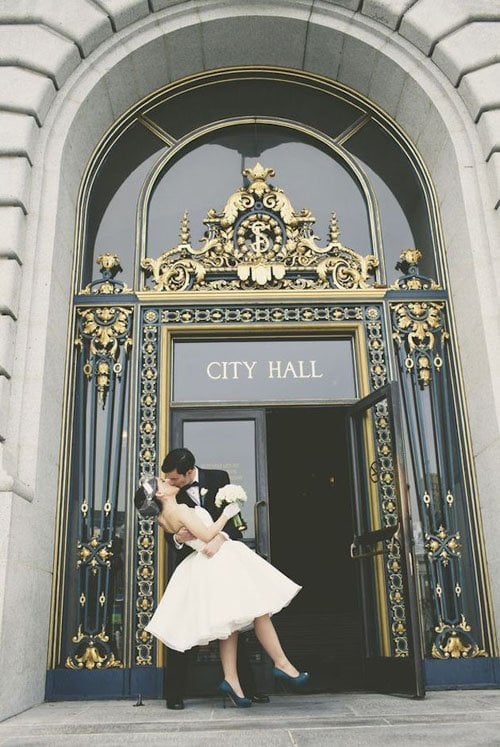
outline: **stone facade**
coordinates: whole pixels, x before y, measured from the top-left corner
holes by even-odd
[[[0,427],[0,719],[43,701],[49,619],[53,540],[62,408],[53,406],[62,400],[73,244],[78,189],[83,171],[99,139],[129,106],[166,83],[203,70],[239,65],[272,65],[308,71],[348,84],[384,109],[412,138],[431,172],[440,206],[463,370],[496,619],[500,624],[500,510],[497,495],[500,482],[500,335],[499,325],[500,263],[498,232],[500,197],[500,8],[497,0],[252,0],[207,0],[200,2],[177,0],[3,0],[0,7]]]

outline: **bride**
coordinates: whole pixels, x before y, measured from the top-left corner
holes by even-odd
[[[296,688],[304,686],[310,677],[307,673],[300,673],[287,658],[282,648],[270,616],[288,605],[301,588],[241,542],[227,539],[214,556],[209,558],[201,552],[206,544],[219,533],[240,508],[238,503],[231,503],[224,508],[220,517],[214,522],[207,510],[199,506],[192,508],[176,502],[177,488],[158,478],[158,489],[153,499],[160,511],[157,518],[159,524],[168,534],[176,534],[184,526],[195,538],[187,543],[196,551],[183,560],[173,573],[160,603],[146,629],[170,648],[181,651],[219,639],[220,656],[225,679],[218,688],[237,707],[251,707],[251,700],[245,697],[239,681],[236,664],[238,631],[254,626],[256,636],[274,664],[273,673],[276,678]],[[142,486],[136,493],[135,502],[138,507],[148,496]]]

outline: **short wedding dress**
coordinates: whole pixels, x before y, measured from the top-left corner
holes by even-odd
[[[205,543],[198,538],[186,543],[196,551],[183,560],[173,573],[165,592],[146,630],[172,649],[184,651],[196,645],[202,645],[216,639],[225,639],[235,631],[250,627],[256,617],[266,614],[272,615],[288,605],[301,588],[240,541],[226,540],[216,554],[210,558],[201,553]],[[207,527],[214,522],[206,509],[198,506],[194,510]]]

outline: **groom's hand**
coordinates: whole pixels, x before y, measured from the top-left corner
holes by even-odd
[[[181,545],[189,541],[193,540],[195,537],[186,528],[182,527],[179,531],[174,534],[174,539],[177,543]]]
[[[226,540],[226,536],[219,534],[207,543],[201,552],[210,558],[214,556],[218,551],[222,545]]]

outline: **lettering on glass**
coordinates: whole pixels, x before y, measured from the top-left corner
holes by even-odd
[[[317,369],[317,364],[315,360],[306,361],[302,360],[294,361],[269,360],[261,363],[256,372],[270,379],[284,379],[289,378],[300,379],[321,378],[325,375]],[[254,379],[254,368],[258,365],[258,361],[210,361],[206,367],[207,376],[212,380],[245,379]]]
[[[213,380],[221,380],[245,378],[252,379],[253,377],[253,370],[258,361],[249,362],[245,361],[212,361],[207,365],[206,369],[208,377]],[[240,371],[242,367],[244,371]]]
[[[344,338],[322,340],[267,340],[195,342],[174,342],[173,403],[243,402],[321,402],[355,400],[357,392],[352,340]]]

